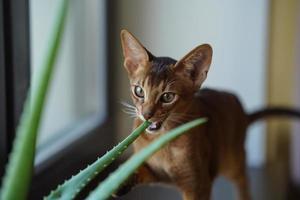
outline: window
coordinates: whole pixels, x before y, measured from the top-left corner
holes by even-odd
[[[92,128],[96,124],[103,122],[106,114],[105,83],[105,9],[105,1],[73,1],[71,2],[65,30],[64,37],[55,69],[50,90],[48,96],[38,140],[36,164],[39,164],[49,157],[86,133],[81,130]],[[30,18],[31,66],[32,82],[35,86],[35,74],[41,66],[49,43],[49,39],[52,33],[53,23],[56,19],[61,1],[45,0],[47,1],[30,0]]]
[[[82,1],[77,0],[69,2],[69,9],[64,37],[47,99],[40,130],[36,153],[35,172],[29,199],[40,199],[61,182],[94,160],[112,146],[114,139],[111,113],[112,108],[111,103],[112,94],[107,91],[112,79],[111,71],[108,67],[108,50],[107,46],[108,36],[107,16],[106,9],[109,3],[100,0]],[[55,0],[40,1],[36,0],[0,0],[0,168],[2,177],[4,169],[14,136],[14,134],[27,92],[30,85],[34,86],[36,79],[35,75],[43,61],[54,21],[61,1]]]

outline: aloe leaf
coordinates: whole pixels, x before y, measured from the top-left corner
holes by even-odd
[[[60,12],[56,22],[53,37],[51,38],[50,47],[44,64],[38,77],[36,90],[31,92],[33,92],[31,97],[28,92],[26,101],[19,125],[17,129],[12,152],[10,155],[9,162],[6,168],[6,173],[3,179],[2,190],[1,189],[0,199],[5,200],[19,200],[26,199],[32,176],[35,151],[36,139],[44,104],[47,91],[57,56],[63,33],[67,9],[67,0],[63,0],[62,3]]]
[[[46,197],[43,199],[51,200],[58,199],[63,200],[67,200],[74,199],[78,194],[93,178],[110,164],[125,151],[128,147],[150,124],[150,123],[146,121],[131,133],[131,134],[115,147],[97,160],[91,165],[81,171],[63,184],[57,187],[57,189],[53,191]]]
[[[124,183],[132,173],[134,173],[137,168],[143,164],[149,157],[160,149],[169,142],[173,140],[179,136],[183,134],[190,129],[206,122],[206,118],[200,118],[187,123],[178,127],[163,135],[148,146],[133,156],[122,165],[98,186],[87,198],[87,200],[104,200],[110,197],[112,193],[114,193],[122,183]]]

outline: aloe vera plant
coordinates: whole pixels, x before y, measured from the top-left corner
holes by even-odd
[[[136,129],[125,139],[115,147],[97,160],[92,164],[59,186],[47,196],[43,199],[50,200],[67,200],[74,199],[85,186],[99,173],[125,151],[130,144],[148,127],[150,123],[146,121],[140,126]],[[188,130],[192,128],[205,122],[205,119],[198,119],[193,121],[179,127],[167,133],[150,145],[145,149],[138,154],[134,156],[121,167],[112,175],[106,181],[101,184],[99,189],[92,193],[90,199],[105,199],[109,197],[139,166],[150,156],[165,145],[168,142],[174,139]]]
[[[149,122],[145,121],[145,122],[132,132],[131,134],[115,147],[97,160],[92,164],[70,179],[63,184],[57,187],[57,189],[51,192],[45,199],[50,200],[58,199],[63,200],[67,200],[74,199],[79,192],[99,173],[104,169],[110,164],[125,151],[132,142],[149,126]]]
[[[87,200],[104,200],[110,197],[112,193],[114,193],[122,183],[126,181],[129,176],[153,154],[160,149],[169,142],[175,139],[179,136],[183,134],[190,129],[206,122],[206,118],[200,118],[187,123],[178,127],[163,135],[158,139],[153,142],[148,146],[132,157],[122,165],[103,182],[88,196]]]
[[[6,170],[6,173],[4,177],[0,197],[1,200],[19,200],[26,199],[27,194],[30,183],[33,170],[33,166],[34,160],[36,139],[46,95],[48,86],[50,81],[53,69],[61,42],[67,10],[67,5],[68,1],[64,0],[62,3],[61,9],[57,19],[52,40],[44,65],[38,76],[36,91],[31,91],[33,96],[27,95],[26,101],[19,125],[16,132],[16,136],[13,147]]]

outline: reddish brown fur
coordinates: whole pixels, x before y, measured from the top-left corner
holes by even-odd
[[[183,193],[186,200],[197,199],[209,199],[212,183],[216,176],[221,174],[234,181],[239,188],[241,199],[249,199],[245,170],[245,154],[244,147],[245,131],[247,124],[247,120],[241,106],[233,95],[209,90],[201,90],[193,100],[184,102],[176,111],[179,112],[188,113],[195,116],[181,122],[183,123],[195,118],[204,116],[210,118],[206,125],[194,129],[168,145],[150,158],[145,165],[151,169],[146,179],[140,182],[161,182],[175,184]],[[169,124],[168,128],[164,131],[155,135],[144,134],[134,143],[135,153],[146,146],[166,131],[176,126],[178,124]],[[134,128],[141,124],[141,119],[135,119]],[[153,176],[149,180],[149,174]]]
[[[148,120],[152,121],[163,120],[163,126],[153,134],[143,133],[134,143],[134,151],[138,152],[162,134],[171,129],[190,120],[201,117],[208,117],[209,121],[204,125],[193,129],[186,134],[172,142],[152,156],[137,172],[130,182],[132,185],[144,183],[160,182],[175,185],[182,192],[184,200],[193,200],[210,199],[210,195],[213,181],[218,175],[224,175],[234,182],[239,189],[240,199],[250,199],[247,184],[245,168],[245,154],[244,145],[246,128],[248,124],[248,118],[237,98],[229,93],[206,89],[198,90],[205,78],[211,61],[212,51],[210,45],[203,45],[196,48],[178,62],[170,63],[159,70],[154,64],[156,58],[149,54],[133,36],[126,31],[122,31],[121,36],[125,61],[124,65],[128,72],[132,89],[136,85],[141,86],[145,92],[145,99],[140,99],[132,93],[133,100],[139,115],[143,115],[146,111],[154,112]],[[170,106],[159,102],[159,97],[165,91],[171,91],[177,94],[177,98]],[[134,129],[143,122],[137,117],[134,121]],[[159,72],[163,73],[163,78],[159,78]]]

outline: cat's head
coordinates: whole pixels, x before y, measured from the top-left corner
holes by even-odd
[[[148,120],[152,123],[147,130],[148,133],[156,133],[164,129],[168,123],[173,123],[182,122],[181,115],[184,119],[184,113],[180,113],[180,110],[189,104],[195,92],[199,89],[206,77],[211,63],[212,55],[212,48],[207,43],[196,47],[181,59],[177,61],[171,58],[165,57],[156,57],[149,52],[135,37],[126,30],[121,30],[121,40],[124,58],[124,66],[127,71],[131,86],[131,94],[135,108],[136,115],[142,120]]]

